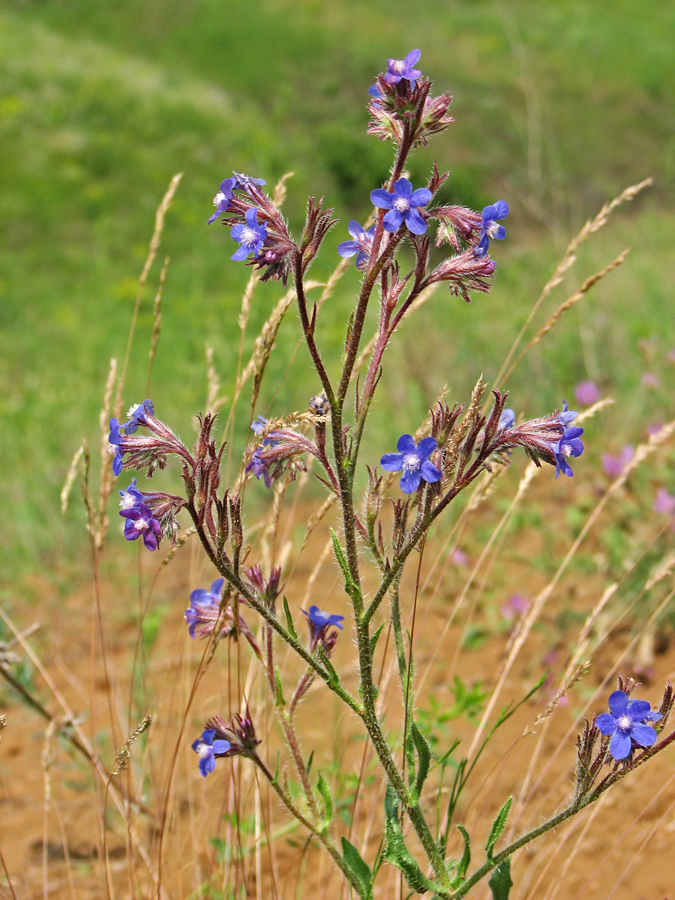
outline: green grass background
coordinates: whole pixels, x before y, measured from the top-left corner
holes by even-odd
[[[543,311],[538,323],[587,276],[605,265],[627,245],[633,248],[627,263],[595,289],[523,362],[508,384],[514,408],[537,416],[550,410],[584,378],[593,378],[621,401],[590,434],[589,460],[638,436],[646,424],[673,414],[672,374],[665,354],[675,346],[673,250],[675,227],[675,5],[613,0],[532,2],[327,0],[270,0],[249,4],[196,0],[119,0],[94,4],[75,0],[28,0],[0,10],[0,440],[3,444],[0,501],[6,514],[0,561],[8,581],[52,563],[57,546],[80,547],[83,517],[77,498],[63,521],[58,498],[69,463],[84,434],[97,447],[97,419],[110,358],[123,356],[130,316],[158,202],[174,172],[185,173],[167,221],[160,254],[172,257],[164,298],[163,332],[150,391],[159,414],[186,436],[206,394],[204,346],[211,343],[225,394],[230,392],[236,361],[236,319],[247,269],[229,261],[234,245],[222,226],[205,226],[218,183],[234,169],[274,181],[293,169],[286,211],[297,232],[308,194],[323,195],[341,218],[311,276],[327,278],[350,217],[363,221],[369,212],[368,194],[387,175],[391,149],[365,134],[367,89],[387,59],[420,47],[422,71],[454,95],[454,125],[411,161],[412,181],[422,183],[434,158],[452,173],[442,196],[477,208],[500,197],[510,202],[507,240],[494,248],[498,266],[493,292],[467,305],[441,290],[392,345],[392,373],[386,379],[364,452],[371,463],[404,431],[413,429],[443,383],[451,385],[450,399],[465,399],[481,370],[491,379],[568,241],[588,217],[629,184],[652,175],[655,188],[618,214],[604,231],[583,247],[573,273]],[[259,410],[280,415],[318,391],[302,350],[287,373],[287,359],[298,338],[290,315],[270,364],[271,385]],[[359,279],[352,271],[324,311],[319,338],[336,369],[345,321]],[[125,403],[143,400],[152,305],[159,269],[157,263],[146,290]],[[281,291],[273,284],[259,287],[252,315],[251,340]],[[648,370],[659,374],[663,387],[646,392],[639,379]]]

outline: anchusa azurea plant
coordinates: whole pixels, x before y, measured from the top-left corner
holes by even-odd
[[[350,220],[338,256],[354,260],[360,284],[347,327],[341,367],[335,374],[315,339],[319,306],[308,302],[307,272],[336,220],[322,202],[310,197],[303,233],[295,238],[263,180],[235,172],[220,183],[209,224],[220,220],[237,246],[230,258],[253,269],[259,281],[290,281],[304,343],[315,372],[307,411],[266,418],[256,413],[257,386],[249,421],[252,438],[242,453],[227,450],[237,469],[229,484],[222,484],[226,443],[215,436],[215,415],[201,415],[196,441],[190,448],[157,415],[150,399],[131,409],[125,422],[109,421],[114,474],[144,471],[152,482],[169,461],[177,462],[184,487],[180,495],[140,489],[135,478],[120,493],[125,537],[154,551],[162,540],[176,541],[178,516],[189,519],[217,579],[192,591],[185,617],[189,638],[209,642],[204,655],[211,660],[219,643],[244,637],[267,685],[295,774],[294,785],[285,765],[270,765],[247,704],[229,720],[214,714],[192,744],[201,775],[213,781],[235,755],[257,768],[286,809],[330,855],[355,894],[368,899],[384,862],[400,868],[411,892],[459,899],[486,875],[500,899],[508,895],[510,855],[578,811],[674,739],[661,736],[674,700],[669,686],[655,711],[646,700],[629,698],[635,684],[623,681],[609,699],[609,710],[586,724],[579,740],[576,790],[566,808],[496,851],[512,801],[507,797],[491,830],[485,854],[471,869],[470,834],[460,825],[465,851],[456,859],[445,852],[459,797],[471,769],[466,758],[460,765],[444,823],[423,794],[432,759],[429,741],[415,717],[415,672],[401,614],[403,572],[422,549],[432,526],[472,484],[511,464],[519,447],[537,467],[551,466],[551,474],[573,476],[571,462],[585,451],[575,413],[563,400],[560,410],[527,419],[506,406],[507,393],[495,389],[489,402],[480,378],[468,403],[437,401],[424,422],[411,422],[393,450],[383,445],[377,458],[365,458],[361,443],[392,337],[428,288],[445,283],[451,296],[466,299],[491,289],[496,270],[491,242],[504,240],[508,203],[499,199],[479,212],[441,200],[446,174],[435,163],[425,184],[411,178],[406,167],[413,151],[450,126],[450,95],[431,96],[432,83],[419,68],[420,50],[413,50],[402,59],[391,59],[368,92],[369,133],[393,146],[391,176],[364,198],[360,222]],[[309,603],[284,594],[284,568],[256,558],[244,519],[244,489],[272,492],[277,504],[299,472],[314,474],[339,512],[339,529],[331,531],[332,548],[350,615],[342,615],[315,583]],[[315,775],[297,730],[296,709],[314,682],[334,694],[359,721],[377,759],[386,783],[379,850],[368,863],[339,827],[326,779]],[[383,626],[391,628],[404,700],[402,755],[378,711],[374,657]],[[334,658],[337,641],[347,633],[356,646],[358,690],[350,689]],[[297,656],[301,671],[292,684],[282,676],[278,648]],[[377,305],[377,331],[364,354],[366,314]],[[263,338],[272,342],[280,320],[271,318]],[[356,485],[365,482],[363,503],[356,502]],[[261,362],[254,376],[258,386],[265,367]],[[391,516],[382,515],[389,496]]]

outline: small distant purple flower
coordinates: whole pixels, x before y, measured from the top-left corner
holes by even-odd
[[[510,428],[515,424],[516,418],[514,410],[506,407],[502,412],[498,423],[497,428],[500,431]]]
[[[343,624],[344,616],[324,612],[315,605],[311,605],[308,612],[301,610],[308,620],[310,631],[310,644],[313,649],[316,646],[320,639],[324,637],[329,627],[334,626],[343,631]]]
[[[382,468],[391,472],[403,471],[400,484],[401,490],[408,494],[415,492],[419,487],[422,480],[428,483],[438,482],[443,474],[430,462],[429,458],[437,448],[436,438],[430,437],[423,438],[417,446],[412,436],[408,434],[403,434],[397,443],[398,453],[392,453],[383,455],[380,461]]]
[[[237,251],[232,255],[231,259],[237,261],[244,260],[252,252],[257,260],[267,235],[267,228],[266,224],[259,225],[257,218],[257,209],[251,207],[245,214],[246,224],[239,224],[232,227],[231,232],[231,237],[241,245]]]
[[[508,204],[504,200],[499,200],[494,204],[486,206],[482,211],[481,222],[481,233],[480,240],[474,251],[474,255],[478,257],[482,257],[486,255],[488,251],[490,239],[503,240],[506,235],[506,231],[504,227],[497,222],[507,217],[509,212]]]
[[[651,388],[659,388],[661,384],[659,377],[655,373],[645,372],[641,378],[641,382],[643,386]]]
[[[602,454],[601,458],[603,469],[608,476],[612,478],[618,478],[625,468],[632,459],[634,455],[634,448],[626,444],[619,455],[615,456],[608,454]]]
[[[459,548],[457,548],[453,553],[451,557],[451,561],[456,565],[463,568],[467,568],[470,564],[470,560],[464,551]]]
[[[657,741],[656,729],[644,723],[648,721],[659,721],[662,717],[660,713],[651,711],[649,702],[640,700],[630,700],[624,691],[619,690],[612,693],[609,698],[610,713],[603,713],[597,717],[595,724],[604,736],[612,735],[608,750],[615,760],[620,761],[628,757],[632,749],[632,742],[642,747],[650,747]]]
[[[190,593],[190,607],[185,612],[185,618],[188,625],[190,637],[195,638],[195,630],[199,624],[204,624],[207,618],[210,622],[218,612],[220,607],[221,593],[224,582],[222,577],[213,582],[209,591],[202,589],[196,589]]]
[[[647,431],[648,436],[651,436],[660,432],[663,427],[663,423],[655,423],[648,426]]]
[[[161,527],[159,521],[153,517],[152,513],[145,503],[141,503],[133,508],[125,508],[120,511],[120,515],[126,519],[124,526],[124,537],[128,540],[137,540],[142,534],[145,546],[150,552],[157,549],[161,535]]]
[[[214,739],[216,733],[216,729],[205,729],[200,738],[193,742],[192,749],[199,755],[199,768],[203,777],[214,771],[216,757],[226,755],[230,749],[230,744],[227,740],[219,739]]]
[[[154,409],[153,402],[149,399],[145,399],[142,404],[135,404],[131,406],[127,414],[129,421],[123,425],[126,436],[135,433],[139,425],[146,424],[147,416],[154,416]]]
[[[126,491],[121,489],[119,491],[121,499],[120,502],[120,507],[123,509],[127,509],[138,508],[144,501],[144,495],[141,491],[137,489],[137,483],[136,478],[133,478]]]
[[[397,84],[403,79],[407,80],[413,88],[422,74],[420,70],[414,68],[421,56],[421,51],[416,49],[409,52],[404,59],[388,59],[388,69],[384,76],[384,80],[389,84]]]
[[[242,173],[233,172],[233,180],[232,190],[247,190],[250,185],[261,187],[266,185],[266,181],[263,179],[252,178]]]
[[[671,516],[675,515],[675,495],[670,495],[665,488],[659,488],[656,497],[653,507],[654,512]]]
[[[586,380],[579,383],[575,388],[575,398],[578,403],[585,406],[589,406],[597,402],[600,397],[600,391],[598,387],[593,381]]]
[[[527,611],[531,605],[531,601],[523,595],[517,594],[513,594],[508,599],[500,608],[500,614],[510,622],[519,617]]]
[[[432,198],[432,193],[426,188],[413,189],[411,182],[403,176],[394,183],[393,192],[388,192],[383,189],[377,189],[371,192],[371,201],[376,207],[389,210],[383,221],[384,229],[389,232],[396,232],[404,222],[411,233],[418,235],[424,234],[427,229],[427,224],[417,209],[428,204]]]
[[[215,213],[207,220],[209,225],[223,214],[229,207],[230,201],[233,196],[233,190],[236,185],[236,178],[229,178],[221,182],[218,193],[214,196],[213,204],[217,207]]]
[[[358,222],[351,220],[348,225],[348,230],[354,240],[342,242],[338,246],[337,251],[340,256],[344,258],[349,258],[356,255],[355,263],[357,270],[363,268],[368,261],[372,247],[375,230],[375,226],[373,226],[366,232]]]
[[[119,476],[123,467],[123,454],[125,451],[120,448],[120,443],[124,436],[120,429],[124,426],[121,426],[116,418],[111,418],[109,424],[110,431],[109,436],[109,443],[108,448],[111,454],[114,454],[113,465],[113,472],[115,476]]]

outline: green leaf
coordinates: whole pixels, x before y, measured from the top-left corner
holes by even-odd
[[[507,817],[514,797],[510,796],[500,809],[492,825],[488,840],[485,847],[488,859],[492,859],[492,851],[505,826]]]
[[[496,867],[488,882],[492,895],[493,900],[508,900],[509,893],[510,889],[513,885],[510,875],[510,858],[507,858]]]
[[[283,603],[283,607],[286,620],[287,628],[291,636],[296,639],[298,638],[297,632],[294,626],[294,624],[288,603],[285,594],[282,599]]]
[[[322,825],[324,829],[328,827],[333,815],[333,804],[331,792],[329,784],[324,778],[320,770],[318,770],[317,788],[322,798],[324,807],[324,812],[322,821]]]
[[[344,836],[341,838],[343,859],[347,868],[353,876],[360,888],[359,892],[363,900],[368,900],[372,894],[372,890],[373,874],[369,867],[363,859],[354,845],[352,845]]]
[[[333,687],[339,684],[339,677],[337,672],[320,645],[318,646],[317,652],[320,659],[326,670],[328,684]]]
[[[464,848],[462,856],[457,867],[457,877],[461,883],[465,878],[471,859],[470,838],[468,833],[462,825],[458,825],[457,828],[462,836],[464,843]]]
[[[442,890],[438,885],[426,877],[406,847],[399,819],[398,806],[398,801],[392,785],[388,783],[385,798],[385,847],[383,855],[384,859],[399,868],[403,873],[409,888],[418,893]]]
[[[383,628],[385,623],[383,621],[371,637],[370,635],[370,649],[371,659],[373,658],[375,650],[378,640]]]
[[[431,757],[431,751],[430,746],[426,738],[422,733],[416,723],[413,721],[411,729],[412,737],[417,754],[418,760],[417,770],[414,785],[411,794],[411,804],[416,804],[421,794],[424,782],[428,774]]]
[[[277,707],[281,707],[285,706],[285,701],[283,691],[283,687],[280,674],[278,667],[276,667],[275,670],[276,696],[275,701]]]
[[[351,597],[358,595],[358,588],[352,578],[348,563],[343,551],[336,533],[333,529],[330,529],[330,534],[336,559],[342,571],[344,582],[344,588],[346,593]]]

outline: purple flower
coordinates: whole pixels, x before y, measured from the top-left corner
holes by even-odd
[[[609,454],[601,454],[602,465],[605,472],[610,478],[618,478],[625,468],[632,459],[634,455],[634,450],[632,446],[626,445],[618,456],[613,456]]]
[[[247,190],[251,185],[259,187],[266,185],[266,181],[262,179],[253,178],[241,173],[233,172],[233,184],[232,186],[233,190]]]
[[[229,178],[221,182],[218,193],[214,197],[213,203],[217,208],[215,213],[208,219],[208,224],[210,224],[229,208],[230,201],[233,196],[233,190],[236,186],[236,178]]]
[[[575,388],[575,398],[578,403],[585,406],[589,406],[598,401],[600,397],[600,392],[598,386],[592,381],[586,380],[579,383]]]
[[[356,255],[356,259],[355,264],[357,269],[362,269],[368,261],[372,247],[375,230],[375,226],[373,226],[366,232],[358,222],[351,220],[348,225],[348,230],[354,240],[342,242],[338,246],[337,251],[340,256],[344,258],[349,258]]]
[[[137,483],[134,477],[126,490],[127,491],[120,489],[119,492],[121,497],[120,506],[123,509],[129,509],[138,508],[144,501],[144,495],[141,491],[137,489]]]
[[[645,372],[641,378],[641,382],[643,386],[651,388],[656,388],[660,387],[661,383],[660,379],[655,373]]]
[[[662,717],[660,713],[651,711],[650,705],[647,701],[637,700],[630,700],[624,691],[619,690],[612,693],[609,698],[610,713],[604,713],[598,716],[595,723],[601,733],[606,736],[612,735],[608,750],[614,759],[619,761],[627,758],[632,751],[632,742],[642,747],[650,747],[656,742],[657,736],[655,729],[645,723],[649,721],[659,721]]]
[[[556,462],[555,477],[558,478],[560,472],[572,478],[573,472],[567,461],[569,457],[575,458],[581,455],[584,451],[584,446],[580,438],[585,429],[578,427],[572,427],[570,428],[565,428],[563,435],[559,441],[552,445],[552,449],[555,456]]]
[[[675,495],[669,494],[665,488],[659,488],[656,497],[653,507],[654,512],[671,516],[675,515]]]
[[[500,608],[500,612],[503,617],[509,621],[512,621],[526,612],[530,607],[531,601],[523,595],[517,594],[513,594],[508,599]]]
[[[380,88],[378,83],[376,81],[368,90],[369,96],[376,100],[382,100],[383,96]]]
[[[190,607],[185,612],[185,618],[188,625],[190,637],[195,638],[195,629],[207,621],[211,622],[218,613],[220,606],[221,593],[224,582],[222,577],[213,582],[209,591],[202,589],[196,589],[190,593]]]
[[[411,183],[406,177],[398,179],[394,184],[393,192],[388,192],[383,189],[377,189],[371,192],[371,201],[376,207],[389,210],[383,219],[384,229],[389,232],[396,232],[404,222],[411,233],[418,235],[425,233],[427,229],[427,225],[417,208],[428,204],[433,196],[427,188],[421,188],[414,191]]]
[[[161,535],[161,527],[159,521],[153,517],[152,512],[145,503],[141,502],[137,507],[125,508],[120,511],[120,516],[126,519],[124,526],[124,537],[128,540],[135,540],[142,534],[145,546],[150,552],[157,549]]]
[[[566,427],[578,416],[578,412],[569,410],[567,402],[563,399],[562,406],[562,411],[558,414],[558,418],[561,423]]]
[[[328,629],[333,626],[343,631],[342,621],[345,617],[335,614],[329,614],[319,609],[316,605],[311,605],[309,612],[301,610],[308,620],[310,631],[310,644],[313,650],[321,639],[325,637]],[[337,631],[332,633],[336,635]]]
[[[388,69],[384,76],[384,80],[389,84],[397,84],[403,79],[407,80],[413,88],[422,74],[420,70],[414,68],[415,64],[419,61],[421,54],[420,50],[416,49],[409,52],[404,59],[388,59]]]
[[[515,423],[516,418],[515,413],[511,408],[505,408],[502,412],[497,427],[499,431],[504,430],[512,427]]]
[[[215,769],[215,761],[216,757],[225,756],[230,749],[230,744],[227,740],[219,739],[214,739],[216,733],[216,729],[205,729],[200,738],[193,742],[192,749],[199,755],[199,768],[203,777],[205,777]]]
[[[147,416],[154,416],[154,408],[151,399],[145,399],[142,404],[133,404],[130,408],[127,414],[129,421],[123,424],[125,435],[129,435],[135,433],[140,424],[147,424]]]
[[[251,470],[258,480],[262,477],[268,490],[271,486],[272,480],[272,475],[269,470],[268,463],[261,457],[261,448],[276,446],[280,442],[268,436],[263,438],[261,446],[254,451],[250,461],[245,470],[246,474]],[[260,437],[268,421],[264,416],[258,414],[258,419],[251,424],[251,429]]]
[[[237,251],[232,255],[231,259],[237,261],[244,260],[252,251],[256,260],[267,236],[267,228],[266,224],[259,225],[257,218],[257,209],[251,207],[245,214],[246,225],[240,224],[233,226],[231,230],[231,237],[241,245]]]
[[[496,223],[507,217],[509,212],[508,204],[504,201],[500,200],[494,204],[486,206],[482,211],[482,219],[480,240],[473,253],[480,258],[487,255],[490,239],[503,240],[506,235],[505,227]]]
[[[384,470],[394,472],[403,470],[400,485],[402,492],[409,494],[415,492],[419,487],[422,480],[428,483],[438,482],[441,478],[441,472],[428,460],[437,447],[436,438],[430,437],[423,438],[417,446],[410,434],[403,434],[397,442],[398,453],[383,454],[380,463]]]
[[[120,448],[120,443],[124,436],[120,430],[123,426],[121,426],[116,418],[111,418],[109,424],[110,431],[108,448],[110,453],[114,454],[113,465],[113,474],[118,477],[122,470],[123,464],[123,454],[125,451]]]

